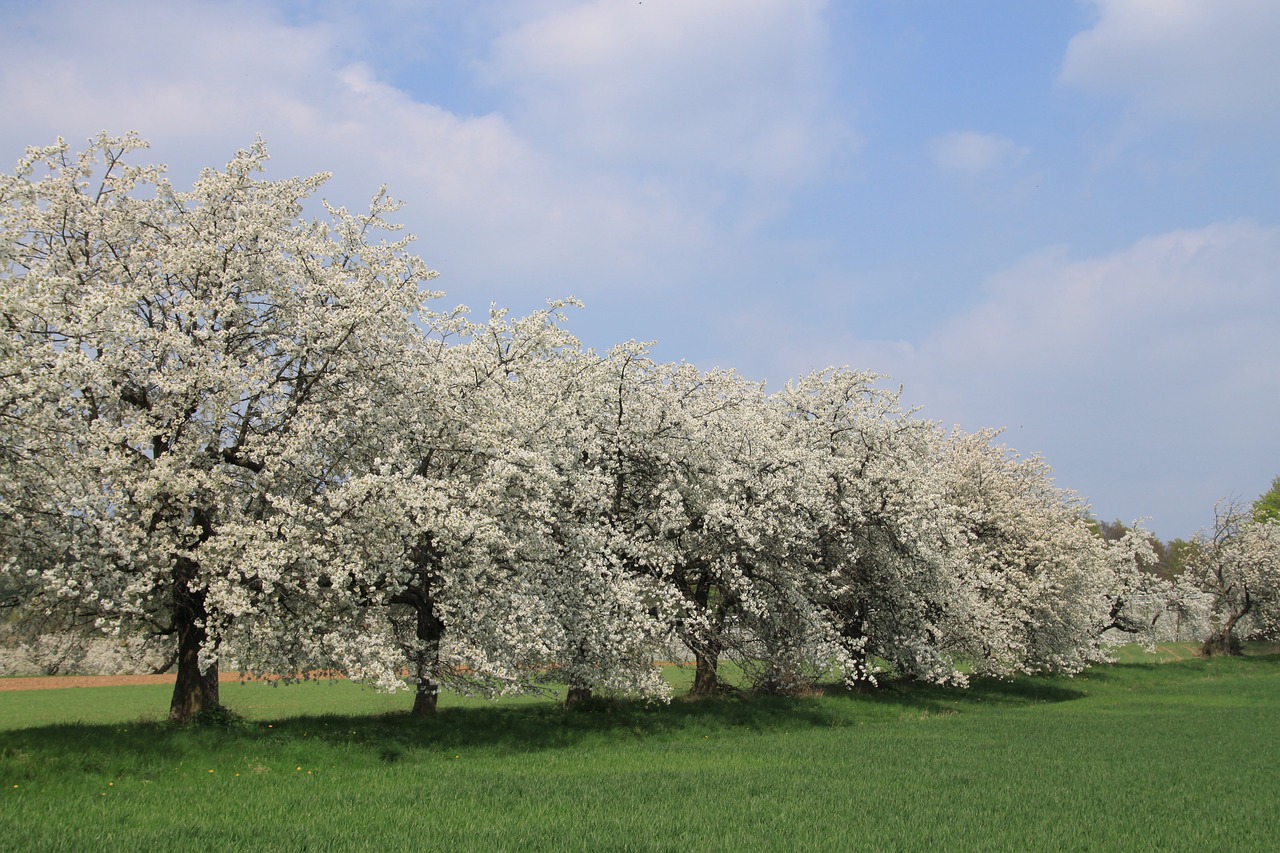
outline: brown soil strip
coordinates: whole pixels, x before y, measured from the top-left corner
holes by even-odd
[[[127,686],[153,684],[174,684],[176,677],[174,673],[158,675],[51,676],[19,677],[0,677],[0,692],[32,690],[116,686]],[[223,672],[219,674],[219,682],[235,682],[243,680],[259,680],[252,678],[243,678],[239,672]],[[314,673],[313,677],[322,678],[342,677],[332,673]],[[686,666],[690,664],[662,662],[658,666]]]
[[[114,686],[126,686],[150,684],[174,684],[176,678],[174,674],[156,675],[63,676],[35,677],[12,677],[0,678],[0,692],[12,691]],[[219,682],[240,681],[240,674],[235,672],[223,672],[219,674]]]

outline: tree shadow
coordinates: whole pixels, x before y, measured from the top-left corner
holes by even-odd
[[[899,705],[926,712],[961,712],[967,708],[992,707],[1018,707],[1072,701],[1087,696],[1084,691],[1045,679],[1021,676],[1010,679],[983,677],[971,678],[968,687],[963,688],[938,685],[904,679],[890,680],[873,689],[828,688],[829,692],[850,694],[858,700],[874,703]]]
[[[419,752],[482,747],[502,753],[568,749],[590,742],[665,738],[693,731],[722,732],[728,729],[758,731],[839,725],[849,714],[811,700],[768,697],[752,697],[652,705],[632,700],[594,701],[572,712],[555,705],[445,708],[430,717],[414,717],[404,712],[381,714],[320,714],[259,721],[230,721],[223,725],[178,725],[166,722],[140,722],[128,724],[57,724],[8,731],[0,742],[0,771],[55,769],[60,773],[83,774],[145,773],[152,767],[174,767],[218,753],[270,754],[318,743],[363,751],[392,763]]]
[[[873,690],[851,690],[831,685],[816,696],[799,697],[735,694],[702,700],[677,699],[666,705],[623,699],[597,699],[571,711],[552,704],[444,708],[432,717],[414,717],[402,712],[377,715],[321,714],[255,721],[224,719],[222,725],[180,726],[160,721],[111,725],[63,724],[8,731],[0,748],[0,767],[35,761],[79,773],[148,772],[149,767],[170,767],[229,750],[250,753],[284,751],[311,742],[346,748],[391,763],[430,753],[480,747],[506,754],[569,749],[589,743],[676,738],[737,732],[763,732],[852,727],[870,723],[890,723],[904,716],[948,716],[985,707],[1015,707],[1077,699],[1085,694],[1044,679],[1020,678],[1010,680],[974,679],[968,688],[952,688],[902,681],[888,682]]]

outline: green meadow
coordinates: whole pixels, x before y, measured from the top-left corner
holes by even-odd
[[[155,686],[0,692],[0,848],[8,850],[938,850],[1256,850],[1280,848],[1280,656],[1267,648],[1240,659],[1194,658],[1188,646],[1166,646],[1157,657],[1123,649],[1118,663],[1072,678],[981,679],[965,690],[892,683],[862,694],[830,688],[821,696],[792,699],[743,695],[659,705],[613,701],[564,712],[552,697],[495,703],[444,697],[436,719],[409,718],[410,696],[382,696],[346,682],[315,682],[287,687],[224,683],[223,702],[246,719],[230,726],[175,726],[161,720],[170,688]],[[689,670],[674,669],[677,686],[688,682]]]

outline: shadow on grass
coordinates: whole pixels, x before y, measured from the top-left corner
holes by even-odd
[[[0,777],[21,780],[24,784],[54,770],[63,779],[76,776],[149,776],[163,768],[165,774],[190,763],[211,763],[211,756],[232,754],[297,755],[300,763],[311,763],[304,755],[335,748],[360,764],[422,759],[428,753],[480,747],[499,752],[523,752],[570,748],[591,741],[653,738],[673,735],[693,727],[738,727],[763,730],[781,726],[784,719],[792,725],[825,725],[822,714],[800,703],[775,702],[726,703],[682,703],[652,708],[628,702],[567,712],[555,705],[443,709],[434,717],[416,718],[404,713],[373,715],[322,714],[208,727],[145,722],[119,725],[59,724],[6,731],[0,746]]]
[[[1040,704],[1064,702],[1083,698],[1086,694],[1081,690],[1064,686],[1060,683],[1045,679],[1022,677],[1007,680],[978,677],[971,679],[968,688],[955,688],[905,680],[888,682],[877,688],[864,690],[850,690],[843,688],[830,688],[827,693],[849,695],[857,701],[885,705],[903,706],[908,709],[939,713],[986,707],[1020,707]]]
[[[404,713],[377,715],[322,714],[265,721],[241,721],[222,726],[179,726],[167,723],[141,723],[109,725],[64,724],[8,731],[0,751],[0,766],[26,761],[55,763],[64,769],[86,773],[109,773],[114,768],[172,767],[222,751],[271,752],[309,745],[351,749],[371,760],[392,763],[426,751],[483,748],[500,752],[527,752],[570,748],[589,743],[672,738],[676,739],[741,732],[797,731],[807,728],[840,728],[897,721],[904,716],[951,715],[993,707],[1012,707],[1073,700],[1083,694],[1044,680],[1025,678],[1006,681],[978,679],[967,689],[894,682],[866,692],[829,688],[823,696],[792,698],[740,694],[699,701],[678,699],[664,706],[626,700],[598,700],[571,712],[551,704],[441,709],[434,717],[416,718]]]

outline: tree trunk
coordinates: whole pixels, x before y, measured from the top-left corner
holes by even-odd
[[[1233,626],[1225,627],[1209,636],[1202,645],[1201,652],[1207,656],[1221,655],[1232,656],[1238,656],[1243,654],[1241,642],[1234,634]]]
[[[711,624],[707,635],[684,640],[693,650],[695,658],[695,678],[689,696],[698,697],[709,697],[721,692],[718,677],[718,659],[723,647],[721,632],[724,616],[724,596],[719,596],[713,613],[709,607],[713,588],[710,578],[704,573],[692,591],[692,600],[696,608],[707,616]]]
[[[1204,641],[1201,651],[1206,656],[1218,655],[1237,656],[1244,654],[1242,645],[1234,630],[1236,624],[1251,611],[1252,600],[1246,595],[1245,604],[1241,610],[1229,616],[1219,629]]]
[[[565,702],[565,708],[573,708],[581,705],[589,701],[592,697],[592,689],[589,687],[574,685],[570,685]]]
[[[440,647],[445,625],[435,614],[430,595],[424,592],[424,601],[416,610],[416,635],[419,645],[415,652],[414,673],[417,683],[414,703],[411,712],[411,716],[431,716],[437,711],[439,684],[435,679],[439,664]]]
[[[721,651],[721,644],[718,638],[712,640],[707,640],[694,650],[695,660],[695,677],[689,696],[698,697],[707,697],[716,695],[720,692],[721,686],[718,677],[718,658]]]
[[[188,722],[199,712],[220,707],[218,666],[215,660],[203,673],[200,669],[199,654],[207,639],[205,624],[207,617],[204,591],[192,591],[189,585],[195,574],[195,565],[187,558],[180,558],[175,569],[174,606],[174,624],[177,635],[177,675],[168,719],[178,722]]]
[[[429,679],[419,679],[411,712],[411,716],[430,716],[436,714],[439,690],[438,684]]]

